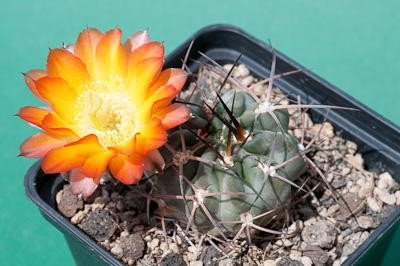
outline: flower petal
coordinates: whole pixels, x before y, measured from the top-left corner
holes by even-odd
[[[134,136],[124,141],[124,142],[117,146],[107,147],[110,149],[114,150],[119,153],[130,156],[129,155],[134,152],[136,144],[136,136],[141,133],[136,133]]]
[[[134,66],[129,63],[129,70],[127,75],[126,84],[127,88],[131,91],[131,95],[132,103],[136,108],[140,108],[140,105],[145,102],[148,95],[148,88],[151,83],[156,79],[161,72],[163,63],[163,58],[159,57],[155,57],[142,60]]]
[[[136,140],[136,144],[135,151],[140,154],[144,156],[149,152],[153,150],[157,149],[163,145],[167,142],[167,133],[162,124],[160,119],[153,118],[149,123],[143,126],[139,130],[140,134],[137,135]]]
[[[151,95],[157,91],[160,87],[164,86],[173,85],[177,91],[180,91],[185,83],[187,78],[187,73],[184,71],[180,69],[175,69],[171,68],[163,71],[162,72],[159,77],[157,81],[149,88],[149,95]]]
[[[98,80],[99,78],[95,62],[96,48],[98,44],[104,35],[104,33],[97,29],[93,28],[87,28],[80,33],[77,39],[74,49],[74,54],[82,60],[86,67],[90,75],[93,80]]]
[[[46,132],[40,132],[31,136],[22,143],[20,147],[20,155],[29,158],[41,158],[45,156],[47,152],[51,150],[68,144],[77,140],[77,138],[72,136],[64,137],[55,136]]]
[[[109,82],[109,84],[113,84],[115,77],[125,78],[127,69],[127,60],[124,48],[121,43],[121,39],[122,33],[117,27],[115,30],[111,30],[106,33],[103,37],[98,44],[96,51],[95,59],[97,70],[98,76],[100,80]]]
[[[101,175],[95,179],[90,177],[85,176],[82,172],[82,167],[77,167],[79,168],[72,169],[69,176],[71,187],[71,193],[80,197],[86,198],[90,196],[96,189],[101,178]]]
[[[81,60],[70,52],[66,50],[62,49],[56,49],[54,50],[50,50],[47,61],[47,71],[49,76],[55,77],[59,77],[66,81],[71,88],[75,91],[76,95],[79,95],[83,93],[85,89],[85,85],[90,83],[91,79],[89,74],[85,66]]]
[[[93,178],[97,177],[98,172],[105,169],[104,162],[102,156],[109,160],[110,156],[115,156],[115,151],[109,151],[105,149],[100,145],[96,136],[92,134],[85,137],[73,143],[49,151],[44,158],[42,164],[42,169],[47,173],[56,173],[68,171],[84,165],[89,158],[93,157],[97,158],[89,161],[87,165],[84,166],[85,171],[85,175]],[[100,169],[95,171],[92,164],[97,162],[100,164],[96,167]]]
[[[23,73],[25,81],[27,85],[30,90],[39,100],[48,105],[50,105],[50,102],[46,99],[37,91],[36,86],[34,81],[43,77],[47,76],[47,71],[43,70],[33,69],[35,70],[31,70],[26,73]]]
[[[187,121],[190,117],[190,112],[191,114],[190,108],[181,104],[176,103],[169,105],[166,107],[155,113],[153,113],[153,117],[155,117],[161,120],[164,128],[167,130],[183,123]]]
[[[138,183],[141,178],[143,174],[143,157],[133,152],[130,156],[122,155],[124,154],[119,154],[115,157],[110,160],[109,167],[111,172],[113,176],[121,182],[125,184],[134,184]]]
[[[154,173],[162,173],[163,170],[165,166],[165,162],[164,159],[160,153],[159,150],[153,150],[146,154],[147,155],[143,157],[144,165],[144,169],[147,171]]]
[[[47,76],[40,79],[35,82],[38,92],[45,98],[51,102],[53,108],[58,115],[62,118],[68,122],[73,122],[76,115],[77,109],[75,108],[78,100],[78,96],[74,90],[69,87],[67,83],[63,79],[56,77],[51,77]]]
[[[136,49],[140,46],[146,43],[150,42],[150,37],[147,30],[143,31],[139,31],[133,34],[128,38],[124,44],[124,47],[127,55],[129,55],[132,51]]]

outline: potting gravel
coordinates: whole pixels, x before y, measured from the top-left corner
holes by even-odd
[[[167,235],[165,240],[161,227],[159,214],[155,203],[148,204],[147,200],[121,184],[114,184],[110,178],[104,177],[94,194],[84,201],[78,201],[71,195],[68,184],[57,195],[58,208],[61,213],[99,242],[102,246],[127,265],[188,265],[192,266],[211,265],[262,265],[266,266],[285,265],[340,265],[374,230],[379,224],[391,214],[400,203],[400,185],[386,172],[379,175],[365,170],[362,155],[357,152],[357,145],[340,137],[340,132],[336,132],[330,123],[326,123],[321,132],[318,141],[319,147],[309,156],[323,172],[334,189],[338,202],[335,201],[330,191],[311,167],[296,181],[300,185],[309,178],[306,186],[308,190],[321,183],[311,196],[290,208],[290,226],[285,226],[285,215],[279,218],[271,228],[294,235],[274,235],[262,233],[253,238],[253,244],[250,248],[245,238],[235,242],[234,248],[225,253],[221,252],[222,247],[216,239],[204,233],[191,229],[185,238],[184,233],[185,224],[171,219],[166,219]],[[291,119],[289,126],[289,133],[300,139],[302,135],[302,113],[296,109],[290,109]],[[238,65],[232,74],[247,86],[258,81],[244,65]],[[314,124],[307,113],[305,113],[305,139],[310,140],[319,130],[321,124]],[[203,69],[201,77],[205,82],[218,84],[223,79]],[[273,88],[275,99],[279,99],[285,96],[279,89]],[[258,94],[266,90],[266,85],[260,85],[253,90]],[[139,187],[144,191],[149,191],[149,183],[144,183]],[[289,103],[285,98],[280,104]],[[232,65],[225,65],[228,70]],[[150,209],[149,218],[146,212]],[[302,194],[298,192],[297,199]]]

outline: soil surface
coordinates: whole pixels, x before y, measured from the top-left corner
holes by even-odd
[[[184,234],[185,224],[171,219],[166,219],[166,237],[164,237],[157,205],[134,192],[127,186],[115,182],[108,176],[103,177],[98,188],[92,196],[83,201],[79,201],[71,194],[67,184],[57,195],[58,208],[60,212],[124,263],[128,265],[188,265],[192,266],[209,265],[280,265],[340,265],[374,230],[377,226],[391,214],[400,203],[400,186],[388,173],[378,174],[367,171],[356,144],[340,137],[340,132],[335,132],[330,124],[326,122],[318,139],[319,146],[309,156],[316,165],[322,171],[333,188],[337,201],[312,166],[296,181],[299,186],[303,185],[309,191],[321,183],[307,198],[303,199],[304,193],[293,190],[293,202],[298,201],[280,217],[276,217],[270,228],[286,233],[281,235],[261,233],[253,238],[250,246],[246,239],[237,240],[233,247],[223,252],[224,248],[216,238],[192,229],[186,237]],[[307,114],[292,108],[289,133],[301,140],[303,133],[301,125],[305,122],[305,140],[311,140],[320,129],[322,125],[313,123]],[[239,65],[232,73],[246,86],[257,82],[244,65]],[[142,183],[139,188],[147,193],[151,189],[149,183]],[[273,88],[277,100],[285,96],[278,89]],[[260,93],[266,90],[266,85],[260,85],[253,90]],[[205,71],[204,78],[211,75],[215,82],[222,79]],[[280,103],[285,105],[289,101],[284,99]]]

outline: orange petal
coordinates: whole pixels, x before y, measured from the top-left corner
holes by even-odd
[[[140,46],[146,43],[150,42],[150,37],[147,30],[143,31],[139,31],[133,34],[128,38],[124,44],[124,47],[127,55],[129,55],[132,51],[136,49]]]
[[[43,160],[42,165],[42,169],[47,173],[56,173],[68,171],[78,167],[84,165],[87,159],[94,157],[101,154],[102,156],[109,157],[109,153],[116,153],[113,151],[109,151],[105,149],[100,145],[96,136],[92,134],[85,137],[73,143],[64,146],[59,148],[54,149],[47,153]],[[104,167],[102,163],[99,167],[100,168]],[[88,176],[94,178],[97,176]],[[89,165],[87,169],[91,169]],[[90,164],[91,167],[92,160]]]
[[[41,95],[52,103],[52,106],[56,113],[62,118],[68,122],[73,122],[77,111],[75,107],[77,103],[78,96],[75,92],[63,79],[56,77],[52,77],[46,76],[36,81],[35,83],[38,91]]]
[[[181,104],[175,103],[170,105],[169,105],[156,113],[153,113],[153,116],[161,120],[164,127],[167,130],[183,123],[187,121],[190,117],[190,112],[191,114],[190,108]]]
[[[140,124],[144,124],[148,123],[152,116],[152,112],[157,112],[162,108],[168,105],[176,95],[178,93],[172,85],[168,86],[159,88],[159,90],[149,97],[140,107],[139,111],[136,115],[136,120]]]
[[[77,167],[79,168],[72,169],[70,173],[69,172],[69,176],[71,187],[71,193],[80,197],[86,198],[90,196],[95,190],[96,189],[101,178],[101,175],[98,177],[94,179],[86,176],[82,173],[82,167]]]
[[[135,65],[129,64],[129,68],[126,81],[127,88],[131,91],[132,104],[138,108],[146,100],[148,93],[148,88],[151,83],[156,80],[161,71],[163,63],[163,58],[159,57],[154,57],[141,60],[140,62]]]
[[[185,83],[187,78],[187,73],[184,71],[180,69],[168,68],[170,69],[163,70],[158,79],[149,89],[149,95],[151,95],[155,92],[161,87],[164,86],[173,85],[177,91],[180,91]]]
[[[164,58],[164,48],[163,43],[157,42],[151,42],[142,45],[132,52],[129,56],[129,64],[133,67],[137,64],[142,60],[155,57],[160,58]]]
[[[136,144],[136,136],[140,133],[136,133],[134,136],[124,141],[124,142],[117,146],[107,147],[110,149],[114,150],[119,153],[126,155],[130,155],[133,151],[134,152]]]
[[[143,157],[135,153],[133,153],[129,156],[123,155],[124,154],[119,154],[115,157],[110,160],[109,167],[111,172],[113,176],[121,182],[125,184],[134,184],[138,183],[141,178],[143,174]]]
[[[36,86],[34,81],[41,78],[45,76],[47,76],[47,71],[43,70],[33,69],[35,70],[31,70],[26,73],[23,74],[24,76],[25,81],[27,85],[30,90],[39,100],[48,105],[50,105],[50,102],[42,96],[41,96],[39,92],[37,91]]]
[[[38,126],[41,127],[42,121],[46,115],[51,114],[49,113],[54,113],[54,111],[36,107],[26,106],[27,107],[20,108],[20,109],[17,115],[18,116],[22,119],[28,122]]]
[[[121,42],[121,37],[122,33],[117,27],[115,30],[111,30],[106,33],[100,41],[97,46],[95,59],[97,70],[98,75],[100,80],[111,82],[108,84],[113,84],[115,76],[125,78],[127,69],[127,60],[124,48]]]
[[[104,35],[104,33],[97,29],[93,28],[87,28],[80,33],[75,44],[74,50],[74,54],[82,60],[86,67],[90,75],[93,80],[97,80],[99,79],[95,62],[96,47]]]
[[[146,154],[147,155],[143,157],[144,163],[144,169],[147,171],[154,173],[161,173],[163,170],[165,166],[165,162],[162,156],[159,151],[160,150],[153,150]]]
[[[85,89],[84,85],[90,83],[91,79],[84,64],[79,58],[75,56],[70,52],[66,50],[62,49],[56,49],[54,50],[50,50],[47,61],[47,71],[49,76],[59,77],[66,81],[71,88],[75,91],[76,95],[82,94]]]
[[[160,119],[153,118],[149,123],[143,126],[139,129],[140,135],[138,133],[136,140],[136,144],[135,151],[141,155],[145,155],[149,152],[153,150],[157,149],[163,145],[167,142],[167,133],[162,124]]]
[[[77,140],[77,138],[72,136],[66,137],[61,137],[55,136],[46,132],[40,132],[33,135],[27,139],[21,144],[20,149],[20,155],[29,158],[41,158],[45,156],[47,152],[51,150],[68,144]]]
[[[107,167],[109,162],[111,158],[115,157],[118,154],[114,151],[106,150],[101,150],[95,154],[90,156],[85,162],[83,166],[82,173],[87,176],[94,178],[100,177]]]

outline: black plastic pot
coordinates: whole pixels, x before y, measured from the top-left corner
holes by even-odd
[[[356,143],[368,169],[377,173],[388,171],[399,183],[400,179],[400,128],[311,72],[305,72],[275,80],[275,84],[285,92],[290,93],[295,97],[300,94],[302,101],[318,104],[344,106],[359,109],[359,111],[332,110],[329,114],[329,120],[333,125],[336,131],[342,131],[341,136]],[[215,25],[200,30],[167,57],[165,67],[180,67],[190,42],[194,39],[194,44],[190,54],[190,58],[201,60],[198,50],[221,63],[231,63],[243,52],[240,62],[245,64],[256,77],[263,78],[269,77],[269,71],[272,59],[271,47],[235,27],[226,25]],[[39,207],[44,217],[64,234],[78,265],[124,265],[116,259],[82,231],[72,224],[56,210],[55,197],[56,192],[61,188],[63,181],[59,175],[44,175],[40,168],[40,160],[27,171],[24,184],[28,198]],[[342,265],[378,265],[382,263],[395,264],[397,252],[395,241],[400,241],[400,232],[398,228],[400,211],[398,207]],[[276,51],[277,60],[276,74],[304,68],[303,67]],[[311,115],[314,121],[321,120],[327,110],[313,109]],[[193,73],[199,68],[194,62],[188,61],[189,67]]]

